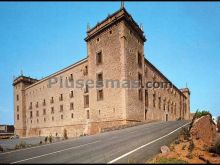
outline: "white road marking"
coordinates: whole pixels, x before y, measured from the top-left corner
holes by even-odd
[[[107,163],[107,164],[111,164],[114,163],[119,160],[137,151],[153,143],[155,143],[155,142],[160,140],[172,134],[183,127],[184,127],[190,123],[188,123],[176,129],[168,134],[165,135],[159,138],[152,141],[137,148],[125,154],[124,154],[117,158]]]
[[[99,141],[95,141],[90,143],[84,144],[77,146],[72,147],[65,149],[53,152],[46,154],[41,155],[30,158],[24,159],[25,160],[21,160],[14,162],[13,162],[9,164],[14,164],[18,163],[23,162],[34,159],[46,156],[58,153],[65,151],[71,150],[72,149],[77,148],[91,144],[93,144],[99,142],[100,140]]]

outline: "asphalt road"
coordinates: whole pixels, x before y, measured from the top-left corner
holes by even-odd
[[[81,137],[77,139],[71,139],[51,144],[18,150],[12,151],[10,152],[0,153],[0,164],[5,163],[63,163],[144,163],[154,155],[159,152],[162,145],[166,145],[173,141],[177,136],[182,127],[189,123],[188,121],[171,121],[169,122],[158,122],[146,124],[114,131],[99,134],[90,136]]]

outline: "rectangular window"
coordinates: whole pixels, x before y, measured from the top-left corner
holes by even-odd
[[[37,109],[39,106],[37,101],[36,106]]]
[[[60,94],[59,100],[62,101],[63,101],[63,94]]]
[[[97,90],[97,101],[103,100],[103,89],[99,89],[101,90]]]
[[[89,110],[87,110],[87,119],[91,118],[90,117]]]
[[[69,81],[73,81],[73,74],[70,74]]]
[[[71,91],[70,96],[70,98],[73,98],[74,96],[73,91]]]
[[[84,93],[88,93],[88,85],[86,85],[84,91]]]
[[[170,104],[168,100],[168,102],[167,109],[169,113],[170,108]]]
[[[17,112],[19,112],[19,106],[17,106]]]
[[[30,102],[29,110],[30,109],[32,109],[32,102]]]
[[[72,112],[71,117],[72,118],[74,118],[74,114]]]
[[[176,104],[175,102],[174,111],[175,116],[176,114]]]
[[[96,56],[96,63],[97,65],[102,63],[102,51],[101,51],[97,53]]]
[[[140,88],[142,85],[142,74],[138,73],[138,79]]]
[[[15,96],[17,97],[17,101],[19,101],[19,95]]]
[[[30,112],[30,118],[32,118],[33,117],[32,112],[31,110]]]
[[[60,105],[60,112],[63,112],[63,105]]]
[[[89,95],[85,95],[84,98],[84,107],[87,108],[89,107]]]
[[[138,52],[138,66],[141,67],[142,67],[142,56],[140,52]]]
[[[54,107],[51,107],[51,114],[54,114]]]
[[[36,111],[36,115],[38,118],[39,114],[39,111]]]
[[[103,87],[103,73],[98,73],[97,76],[97,86],[99,87]]]
[[[88,75],[88,66],[85,66],[84,70],[83,74],[84,72],[84,75]]]
[[[153,105],[155,108],[156,104],[156,94],[153,94]]]
[[[43,115],[46,115],[46,109],[43,109]]]
[[[17,114],[17,120],[19,120],[19,114]]]
[[[148,107],[148,90],[145,90],[145,106]]]
[[[74,103],[70,103],[70,110],[74,110]]]
[[[63,119],[63,115],[61,115],[61,119]]]
[[[55,98],[51,97],[50,103],[54,103],[54,99]]]
[[[164,98],[163,110],[165,111],[166,101]]]
[[[161,97],[159,97],[158,100],[158,108],[161,109]]]
[[[46,100],[44,98],[43,102],[43,106],[47,105],[46,104]]]
[[[142,89],[141,87],[138,91],[139,100],[141,100],[142,102],[143,98]]]

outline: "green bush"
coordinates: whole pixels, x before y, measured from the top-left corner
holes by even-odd
[[[203,116],[208,115],[212,116],[210,112],[205,110],[200,111],[198,110],[197,110],[194,116],[194,118],[199,118]],[[211,118],[212,118],[212,117],[211,116]]]
[[[51,134],[49,137],[49,142],[52,143],[53,139]]]
[[[192,122],[190,124],[189,129],[190,131],[192,127],[192,123],[193,124],[195,120],[203,116],[210,115],[210,116],[212,120],[212,116],[210,112],[205,110],[203,110],[201,111],[197,110],[193,117]]]

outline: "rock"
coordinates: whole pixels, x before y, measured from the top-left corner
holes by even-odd
[[[199,159],[203,161],[208,164],[210,164],[210,161],[206,158],[203,156],[199,156]]]
[[[175,140],[175,144],[180,144],[180,141],[179,140]]]
[[[161,149],[162,154],[165,155],[163,154],[168,154],[170,151],[169,147],[165,146],[162,146]]]
[[[191,153],[190,153],[185,156],[189,159],[192,159],[193,158]]]
[[[209,145],[213,144],[214,141],[216,137],[216,126],[212,119],[210,115],[205,115],[207,116],[203,116],[195,120],[191,127],[190,134],[193,140],[199,139],[203,141],[205,144]]]
[[[215,153],[212,153],[211,156],[214,157],[218,157],[219,155]]]

